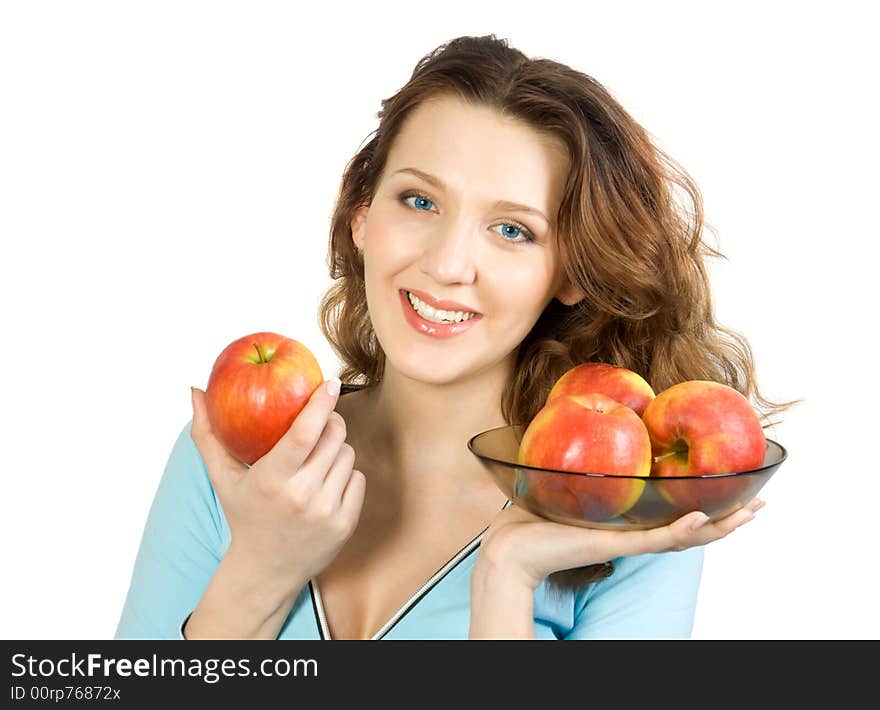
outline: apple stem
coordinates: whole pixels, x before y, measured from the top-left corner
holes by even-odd
[[[653,458],[653,462],[657,463],[671,457],[675,456],[681,452],[673,450],[667,453]]]
[[[258,354],[260,363],[266,363],[269,361],[266,357],[264,352],[258,343],[254,342],[253,344]]]

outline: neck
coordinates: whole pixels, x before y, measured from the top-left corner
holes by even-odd
[[[371,448],[382,453],[392,475],[402,477],[398,484],[416,483],[420,488],[434,480],[446,483],[472,475],[481,465],[467,447],[468,440],[479,432],[506,424],[501,411],[501,398],[510,375],[509,364],[451,384],[433,384],[413,380],[387,366],[383,379],[371,392],[369,412],[371,417]]]

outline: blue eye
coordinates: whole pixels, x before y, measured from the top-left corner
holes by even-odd
[[[535,242],[536,238],[530,230],[521,224],[514,222],[507,222],[495,226],[501,226],[504,231],[500,233],[505,241],[512,243]],[[403,203],[411,206],[418,211],[432,211],[433,201],[421,194],[416,192],[405,192],[398,197]],[[408,201],[414,199],[414,204]]]
[[[428,198],[421,195],[415,194],[406,194],[401,196],[401,199],[405,202],[411,198],[415,198],[415,203],[413,206],[417,209],[421,211],[429,211],[429,207],[427,210],[424,207],[425,203],[432,204],[434,203]]]
[[[528,232],[517,225],[509,223],[504,223],[506,224],[497,225],[503,228],[502,232],[502,236],[511,237],[513,241],[518,237],[520,232]],[[507,227],[512,230],[516,230],[517,233],[512,234],[506,231]]]

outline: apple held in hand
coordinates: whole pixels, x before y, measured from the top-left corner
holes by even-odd
[[[207,413],[214,434],[231,454],[246,464],[252,464],[269,451],[289,428],[314,391],[324,380],[319,364],[310,350],[300,342],[272,332],[259,332],[241,338],[229,344],[220,354],[213,366],[205,393]]]
[[[648,406],[642,417],[651,438],[654,459],[651,476],[673,479],[682,476],[697,476],[750,471],[763,466],[767,444],[759,418],[746,398],[732,387],[712,381],[690,380],[673,385],[656,396]],[[700,510],[711,516],[720,512],[717,507],[738,499],[744,504],[748,501],[750,487],[758,482],[756,477],[745,475],[696,480],[664,481],[656,486],[662,496],[685,512]]]
[[[655,394],[649,383],[637,373],[629,369],[605,363],[587,362],[571,368],[556,381],[547,398],[545,404],[558,396],[597,393],[603,394],[631,408],[640,416]]]
[[[606,476],[586,476],[532,472],[526,472],[526,477],[534,476],[532,488],[529,492],[535,501],[548,509],[596,522],[612,518],[625,512],[636,503],[644,488],[644,481],[639,479],[649,475],[651,467],[651,444],[645,425],[632,409],[602,394],[592,393],[575,396],[559,396],[547,402],[527,427],[519,446],[518,463],[533,467],[583,473],[610,474]]]

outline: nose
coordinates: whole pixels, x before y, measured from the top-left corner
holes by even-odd
[[[438,283],[448,284],[457,283],[469,284],[475,280],[476,268],[477,233],[474,227],[463,220],[454,220],[445,225],[438,225],[431,236],[420,263],[421,270]]]

